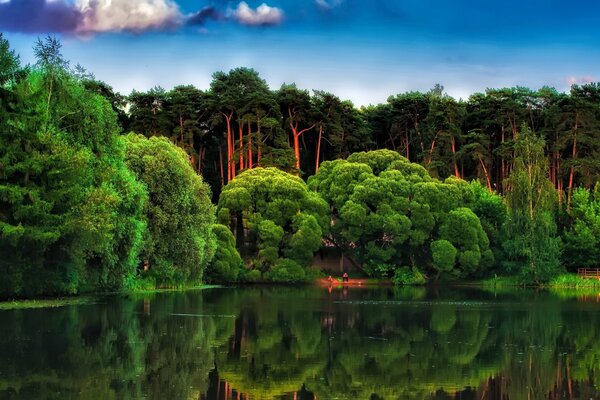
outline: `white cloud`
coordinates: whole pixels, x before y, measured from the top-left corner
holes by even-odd
[[[171,0],[76,0],[76,7],[82,14],[83,18],[76,30],[83,33],[112,32],[126,31],[139,32],[155,29],[175,28],[180,25],[183,17],[176,3]]]
[[[329,10],[336,7],[340,5],[345,1],[343,0],[315,0],[316,5],[321,8],[325,10]]]
[[[255,10],[250,7],[246,2],[242,1],[238,5],[236,9],[231,11],[231,15],[241,24],[254,26],[275,25],[279,24],[283,21],[284,15],[283,11],[280,8],[268,6],[265,2],[259,6]]]

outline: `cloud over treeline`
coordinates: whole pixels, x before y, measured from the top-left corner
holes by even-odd
[[[175,0],[76,0],[72,2],[65,0],[0,0],[0,30],[25,33],[65,33],[85,36],[105,32],[124,32],[139,33],[155,30],[175,30],[187,25],[202,25],[211,20],[232,20],[244,25],[254,25],[267,26],[281,23],[284,14],[281,9],[263,4],[254,9],[242,0],[235,9],[221,10],[213,6],[207,6],[194,13],[184,15]]]
[[[284,14],[282,10],[276,7],[271,7],[264,3],[263,3],[255,9],[252,9],[245,1],[240,2],[235,10],[231,11],[232,16],[241,24],[255,26],[260,26],[279,25],[283,20]]]

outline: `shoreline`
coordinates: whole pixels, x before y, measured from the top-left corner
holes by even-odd
[[[25,309],[55,308],[76,305],[87,305],[94,304],[100,298],[106,296],[131,295],[150,294],[178,292],[183,292],[201,290],[223,287],[222,285],[209,285],[205,285],[177,288],[169,288],[145,290],[137,290],[117,292],[105,292],[78,294],[71,296],[43,297],[24,299],[12,299],[0,300],[0,311],[4,311]]]
[[[205,285],[176,288],[143,289],[119,292],[110,292],[88,293],[70,296],[44,297],[25,299],[14,299],[0,300],[0,311],[65,307],[65,306],[94,304],[100,297],[120,295],[137,295],[182,292],[211,289],[225,287],[226,285],[209,284]],[[563,274],[548,283],[536,285],[519,283],[516,277],[498,277],[475,281],[444,282],[442,286],[466,287],[486,290],[495,289],[542,289],[557,292],[567,292],[575,294],[589,294],[593,291],[600,293],[600,280],[581,278],[575,274]],[[346,287],[358,288],[387,287],[395,286],[391,280],[371,278],[350,278],[348,282],[342,282],[341,278],[336,277],[331,282],[326,278],[320,278],[302,285],[325,287],[333,287],[337,288]],[[241,286],[251,286],[262,285],[262,283],[246,284]],[[289,286],[285,284],[268,283],[268,285]]]

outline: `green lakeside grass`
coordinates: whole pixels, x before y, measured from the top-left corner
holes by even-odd
[[[550,281],[550,282],[538,285],[525,283],[517,276],[500,276],[474,281],[462,282],[458,284],[485,288],[485,289],[503,287],[501,288],[516,287],[533,287],[549,289],[564,289],[581,290],[600,289],[600,280],[592,279],[585,279],[573,273],[566,273],[558,276]]]
[[[517,276],[500,276],[474,281],[455,282],[455,286],[469,286],[487,289],[493,289],[502,288],[506,289],[515,288],[537,287],[547,289],[562,297],[572,297],[572,295],[595,295],[600,294],[600,280],[590,279],[584,279],[573,273],[567,273],[558,276],[548,283],[541,285],[526,285]],[[138,288],[124,292],[89,294],[71,297],[47,298],[0,301],[0,311],[7,310],[53,308],[76,305],[83,305],[92,304],[98,300],[97,296],[108,295],[137,295],[182,292],[220,288],[224,285],[207,284],[195,286],[153,289],[149,288]],[[366,284],[376,285],[381,284],[382,280],[374,278],[365,278]],[[334,277],[334,284],[342,283],[342,278]]]
[[[199,285],[197,286],[172,288],[150,289],[137,289],[120,292],[77,295],[70,297],[47,298],[31,299],[22,299],[6,300],[0,301],[0,311],[9,310],[30,309],[53,308],[77,305],[86,305],[95,303],[100,296],[121,295],[137,295],[152,294],[174,292],[182,292],[224,287],[220,285]]]
[[[70,298],[40,299],[12,300],[0,301],[0,311],[8,310],[29,309],[49,308],[53,308],[76,305],[81,305],[92,304],[96,299],[89,296],[78,296]]]
[[[190,286],[186,286],[171,288],[142,288],[115,293],[118,294],[132,295],[143,294],[166,293],[173,292],[183,292],[201,290],[217,288],[225,287],[222,285],[205,284],[205,285]]]

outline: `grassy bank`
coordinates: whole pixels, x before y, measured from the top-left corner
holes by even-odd
[[[74,297],[64,298],[42,299],[12,300],[0,301],[0,311],[5,310],[27,309],[46,308],[52,308],[76,305],[92,304],[96,299],[90,296],[78,296]]]
[[[189,286],[185,286],[170,288],[140,288],[123,292],[123,294],[149,294],[160,293],[179,292],[183,292],[208,289],[215,288],[223,287],[223,285],[211,285],[207,284],[205,285]]]
[[[132,295],[137,295],[161,293],[176,292],[182,292],[207,289],[221,287],[220,285],[201,285],[197,286],[172,288],[150,289],[137,289],[114,293],[103,293],[79,295],[71,297],[44,298],[32,299],[6,300],[0,301],[0,311],[5,310],[29,309],[44,308],[52,308],[76,305],[81,305],[92,304],[97,302],[99,296],[115,295],[119,294]]]
[[[537,285],[523,282],[521,278],[516,276],[498,276],[476,281],[470,281],[459,284],[464,285],[486,288],[533,287],[553,289],[570,289],[581,290],[600,289],[600,280],[592,279],[585,279],[573,273],[566,273],[558,276],[547,283]]]

